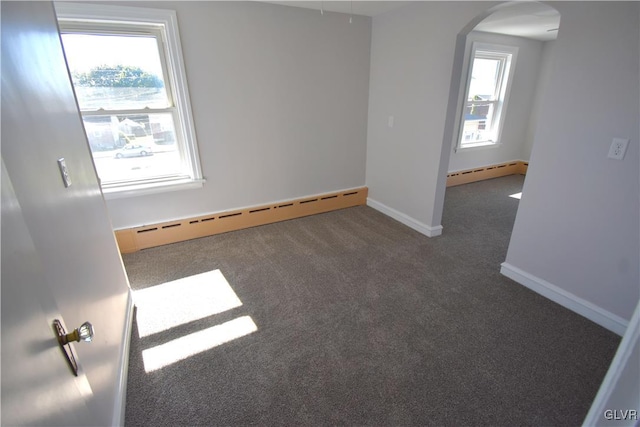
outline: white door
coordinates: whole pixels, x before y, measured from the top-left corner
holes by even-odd
[[[1,2],[2,101],[1,112],[2,189],[1,368],[1,425],[116,425],[122,423],[131,306],[130,291],[98,182],[65,63],[52,2]],[[91,343],[75,343],[73,347],[80,369],[77,377],[73,375],[57,343],[52,326],[53,319],[60,319],[69,331],[88,320],[95,326],[95,337]],[[61,157],[65,159],[71,184],[65,187],[58,162]]]
[[[92,419],[89,409],[84,402],[90,395],[90,389],[85,374],[78,377],[73,376],[54,338],[50,320],[60,315],[33,243],[3,161],[1,178],[2,236],[2,425],[32,424],[49,424],[53,425],[78,424]]]

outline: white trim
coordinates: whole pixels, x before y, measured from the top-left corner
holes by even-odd
[[[117,188],[102,188],[103,195],[106,200],[134,197],[151,194],[164,193],[172,191],[195,189],[202,188],[206,180],[202,179],[198,180],[186,179],[181,180],[165,181],[147,184],[134,184],[129,186]]]
[[[370,198],[367,198],[367,205],[380,212],[394,219],[428,237],[435,237],[441,235],[443,228],[441,225],[435,226],[429,226],[403,213]]]
[[[175,14],[175,11],[164,9],[151,9],[138,7],[82,3],[78,2],[63,2],[55,1],[54,3],[56,14],[63,15],[65,19],[79,20],[83,21],[88,19],[104,21],[107,18],[112,18],[116,22],[145,23],[166,24],[167,21],[166,14]]]
[[[622,318],[608,311],[561,288],[516,267],[506,262],[501,264],[501,274],[509,278],[543,296],[581,315],[607,329],[621,336],[624,334],[628,326],[628,322]]]
[[[117,380],[117,385],[112,423],[113,426],[124,426],[125,419],[126,397],[128,374],[129,360],[130,344],[133,325],[133,312],[134,308],[132,292],[129,288],[127,299],[127,304],[125,322],[121,346],[120,365],[119,374]]]
[[[502,147],[502,142],[483,142],[473,145],[470,144],[462,147],[456,147],[454,150],[455,153],[462,152],[481,150],[485,149],[498,148]]]
[[[615,404],[619,402],[609,402],[615,391],[621,392],[617,388],[618,382],[624,374],[625,369],[629,367],[629,363],[638,363],[638,360],[632,358],[632,353],[639,350],[640,342],[640,303],[638,303],[631,319],[627,330],[623,337],[607,373],[584,421],[582,426],[594,426],[599,424],[605,422],[604,414],[607,409],[627,410],[634,409],[640,414],[640,401],[637,401],[638,397],[628,396],[629,401],[635,402],[635,408],[621,406]],[[630,419],[626,424],[621,423],[615,425],[632,425],[637,420]]]

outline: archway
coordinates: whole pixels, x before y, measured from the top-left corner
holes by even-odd
[[[447,176],[450,171],[450,165],[454,158],[461,130],[462,114],[469,72],[471,35],[478,32],[514,36],[518,38],[527,38],[536,39],[543,43],[545,39],[550,40],[556,38],[547,36],[556,34],[559,26],[560,15],[556,9],[543,3],[533,1],[531,2],[508,2],[490,8],[470,21],[460,32],[457,36],[450,84],[450,88],[438,175],[438,179],[434,207],[434,223],[441,223],[444,205],[444,200],[447,184]],[[479,164],[473,164],[470,168],[477,168]]]

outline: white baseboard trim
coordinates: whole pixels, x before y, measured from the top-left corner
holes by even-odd
[[[571,293],[566,291],[561,288],[522,270],[506,262],[501,264],[501,274],[509,278],[543,296],[581,315],[607,329],[621,336],[625,333],[629,323],[622,318],[598,306]]]
[[[128,291],[125,323],[124,327],[123,340],[121,344],[122,352],[120,356],[121,363],[117,387],[114,410],[112,422],[112,426],[124,426],[125,420],[126,397],[128,373],[130,346],[133,323],[133,313],[134,309],[133,296],[131,290]]]
[[[380,212],[423,234],[429,237],[435,237],[442,234],[443,227],[440,225],[433,227],[420,222],[407,215],[370,198],[367,198],[367,205]]]

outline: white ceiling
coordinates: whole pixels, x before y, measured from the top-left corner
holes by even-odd
[[[504,34],[529,38],[545,41],[556,39],[560,22],[560,15],[556,10],[549,6],[540,3],[532,2],[523,2],[510,5],[498,10],[478,24],[474,30],[493,33]]]
[[[555,39],[560,21],[560,15],[555,9],[541,3],[525,1],[506,6],[498,10],[481,22],[475,29],[479,31],[517,36],[546,41]],[[276,1],[260,0],[269,3],[324,11],[373,17],[407,5],[415,1],[351,1],[347,0],[327,1],[314,0],[306,1]]]
[[[268,3],[312,9],[320,11],[321,9],[328,12],[333,12],[357,15],[362,15],[372,17],[406,5],[412,3],[412,1],[361,1],[357,0],[352,2],[348,0],[320,1],[319,0],[299,1],[279,1],[259,0]]]

